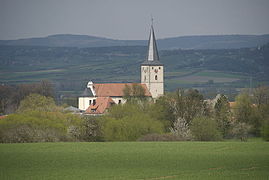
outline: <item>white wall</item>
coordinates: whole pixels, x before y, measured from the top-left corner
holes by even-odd
[[[92,101],[97,99],[97,97],[79,97],[78,101],[79,99],[78,107],[79,109],[85,111],[90,105],[90,99],[92,104],[94,102]],[[111,97],[112,99],[115,103],[115,104],[119,104],[119,100],[121,100],[122,105],[123,104],[127,101],[123,98],[121,97]]]
[[[90,99],[92,103],[96,98],[97,97],[79,97],[79,103],[77,104],[79,104],[78,108],[81,110],[85,111],[90,105]]]
[[[126,103],[126,100],[124,98],[120,97],[111,97],[113,101],[117,104],[119,104],[119,101],[120,99],[122,104]]]
[[[153,98],[156,98],[164,94],[164,67],[162,66],[141,66],[141,83],[142,83],[146,84]],[[155,76],[157,76],[157,80],[156,81]]]

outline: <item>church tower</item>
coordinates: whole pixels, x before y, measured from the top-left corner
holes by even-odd
[[[151,25],[149,40],[148,45],[148,55],[146,61],[144,61],[141,65],[141,83],[146,85],[150,92],[153,98],[156,98],[164,94],[164,68],[163,64],[159,61],[159,59],[156,41],[154,33],[153,25]]]

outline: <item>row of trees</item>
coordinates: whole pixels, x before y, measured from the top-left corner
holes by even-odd
[[[268,140],[269,108],[269,87],[260,87],[255,89],[253,95],[243,92],[238,95],[234,103],[230,103],[228,99],[225,95],[219,95],[213,100],[209,100],[205,101],[202,95],[196,90],[191,89],[186,91],[182,90],[167,94],[161,97],[154,102],[149,100],[145,97],[144,98],[140,95],[128,99],[127,104],[119,106],[115,106],[111,108],[108,114],[102,117],[103,121],[107,122],[105,133],[109,131],[109,136],[104,139],[109,140],[133,140],[139,137],[145,136],[148,138],[141,138],[147,140],[166,139],[169,134],[169,140],[173,139],[178,140],[220,140],[226,138],[239,138],[244,141],[249,136],[262,136]],[[142,130],[134,136],[129,135],[127,136],[124,132],[132,133],[134,127]],[[165,138],[159,135],[153,136],[148,136],[151,133],[160,133],[164,134]],[[149,122],[151,128],[148,128],[146,122]],[[139,120],[145,124],[138,125]],[[132,124],[126,125],[129,119]],[[149,131],[143,131],[144,126]]]
[[[17,109],[18,108],[21,101],[22,100],[26,97],[32,93],[36,93],[47,97],[54,97],[54,92],[52,83],[46,80],[36,83],[23,84],[15,85],[3,85],[5,84],[0,85],[0,114],[7,114],[14,113]]]
[[[225,95],[218,95],[213,101],[205,101],[202,95],[196,90],[191,89],[186,91],[180,90],[165,95],[157,99],[155,102],[149,98],[141,95],[142,90],[135,86],[129,88],[126,92],[127,103],[119,105],[112,106],[106,114],[101,116],[86,116],[76,115],[65,112],[63,108],[55,104],[53,98],[44,96],[39,94],[31,94],[22,100],[16,112],[0,120],[0,142],[29,142],[64,141],[134,141],[139,140],[146,141],[167,140],[171,141],[176,140],[199,140],[203,141],[216,140],[220,140],[226,138],[239,138],[244,141],[249,135],[256,136],[262,136],[269,141],[269,87],[263,87],[257,88],[251,96],[246,93],[242,93],[237,96],[235,105],[231,106]]]

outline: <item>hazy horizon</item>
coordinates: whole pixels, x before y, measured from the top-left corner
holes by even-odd
[[[52,34],[48,35],[37,37],[38,36],[34,37],[19,38],[15,39],[0,39],[1,40],[20,40],[27,39],[42,38],[46,38],[50,36],[61,35],[67,35],[84,36],[93,36],[93,37],[109,39],[116,40],[139,40],[137,41],[142,40],[140,41],[148,40],[148,37],[144,39],[120,39],[108,37],[97,36],[84,34]],[[256,36],[269,35],[269,33],[267,34],[219,34],[203,35],[190,35],[176,36],[168,37],[158,38],[156,37],[157,40],[167,39],[171,38],[186,37],[204,36],[231,36],[235,35],[236,37],[236,35],[243,36]]]
[[[51,35],[62,34],[87,35],[122,40],[143,40],[148,39],[149,29],[151,23],[150,18],[152,14],[154,21],[155,32],[157,39],[161,39],[173,37],[211,35],[258,35],[269,34],[269,25],[268,21],[269,13],[269,0],[208,0],[199,1],[191,0],[169,0],[165,1],[159,0],[149,0],[145,1],[139,0],[135,1],[127,0],[80,0],[76,1],[68,0],[48,0],[44,1],[40,0],[0,0],[0,40],[11,40],[42,37],[46,37]]]

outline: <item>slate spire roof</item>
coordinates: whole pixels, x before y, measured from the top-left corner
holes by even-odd
[[[151,61],[157,60],[158,62],[159,60],[159,58],[157,48],[155,36],[154,32],[153,25],[151,25],[150,34],[148,46],[148,59],[146,60]]]
[[[157,45],[156,41],[155,36],[153,25],[151,25],[150,34],[148,44],[148,55],[146,61],[145,61],[140,65],[162,65],[162,64],[159,60],[158,50],[157,49]]]

